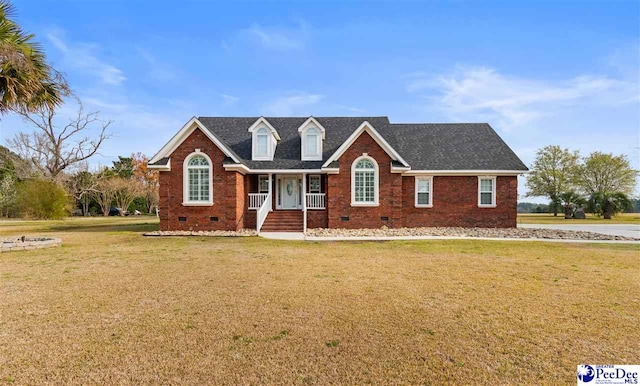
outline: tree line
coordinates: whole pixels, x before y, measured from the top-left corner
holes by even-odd
[[[633,207],[632,195],[637,182],[638,171],[634,170],[626,156],[600,152],[594,152],[585,157],[581,157],[579,152],[556,146],[547,146],[537,151],[536,158],[528,175],[526,183],[529,190],[527,196],[544,196],[550,199],[549,207],[556,217],[558,213],[562,208],[566,218],[571,218],[577,207],[584,207],[590,212],[602,216],[606,219],[610,219],[615,213],[626,211]]]
[[[70,215],[78,215],[87,216],[100,214],[106,216],[112,214],[115,207],[121,216],[138,211],[142,213],[154,213],[158,205],[158,173],[147,168],[147,157],[137,152],[129,157],[118,157],[111,167],[98,167],[91,171],[85,163],[77,166],[75,172],[61,172],[54,178],[44,176],[34,169],[28,174],[15,167],[15,161],[5,157],[0,173],[0,216],[45,219],[60,218]],[[16,156],[12,158],[27,163],[21,167],[29,167],[28,163]]]
[[[80,99],[74,94],[63,76],[48,64],[44,53],[32,34],[27,33],[14,21],[15,10],[8,0],[0,0],[0,114],[17,114],[32,131],[20,131],[7,142],[8,148],[0,146],[0,217],[60,218],[78,210],[84,215],[89,215],[92,210],[108,215],[112,206],[120,207],[122,216],[129,207],[152,213],[158,205],[158,174],[147,169],[147,158],[139,153],[126,157],[121,157],[110,166],[89,170],[88,160],[96,154],[109,137],[108,129],[112,122],[101,118],[99,112],[86,112]],[[63,105],[75,108],[75,115],[68,117],[59,115],[59,107]]]

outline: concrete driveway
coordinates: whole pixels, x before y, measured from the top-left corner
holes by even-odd
[[[518,228],[538,228],[577,231],[585,231],[611,235],[640,238],[640,225],[634,224],[518,224]]]

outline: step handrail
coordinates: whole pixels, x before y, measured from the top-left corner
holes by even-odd
[[[268,193],[266,198],[262,204],[261,205],[257,212],[256,217],[257,232],[260,232],[261,229],[267,216],[270,211],[272,201],[271,198],[271,193]]]

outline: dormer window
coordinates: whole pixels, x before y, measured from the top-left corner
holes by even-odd
[[[322,160],[323,142],[325,134],[325,130],[314,117],[310,117],[298,130],[301,137],[301,160]]]
[[[256,133],[255,155],[258,157],[269,157],[269,136],[266,128],[260,128]]]
[[[276,130],[264,117],[260,117],[248,130],[252,135],[252,160],[261,160],[272,161],[273,159],[277,144],[280,138]]]
[[[317,157],[321,154],[319,152],[320,146],[320,142],[321,138],[318,131],[315,127],[310,127],[305,134],[305,152],[307,157]]]

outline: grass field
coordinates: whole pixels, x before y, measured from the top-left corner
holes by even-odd
[[[154,219],[116,218],[0,223],[0,236],[53,234],[64,238],[62,248],[0,254],[0,384],[121,384],[160,383],[183,384],[443,384],[575,384],[576,365],[583,363],[640,364],[640,332],[638,328],[640,300],[640,248],[635,245],[591,245],[519,242],[447,241],[305,243],[246,238],[143,238],[139,232],[158,228]]]
[[[592,214],[586,214],[586,219],[564,219],[564,213],[559,213],[557,217],[552,214],[537,214],[519,213],[517,219],[518,223],[527,224],[640,224],[640,213],[621,213],[608,220]]]

